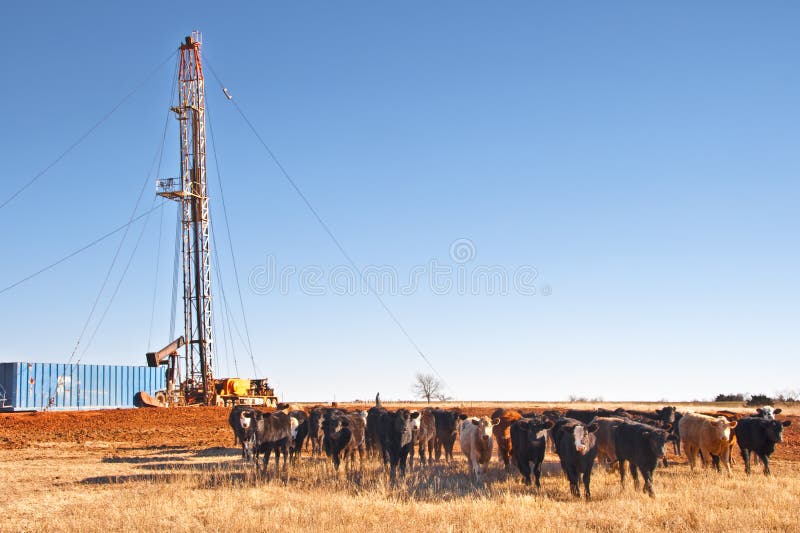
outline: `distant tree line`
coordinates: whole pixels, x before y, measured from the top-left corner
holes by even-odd
[[[791,403],[800,401],[800,390],[787,390],[776,393],[773,397],[763,393],[755,394],[740,393],[730,394],[718,394],[713,401],[717,402],[743,402],[750,406],[772,405],[776,402]]]

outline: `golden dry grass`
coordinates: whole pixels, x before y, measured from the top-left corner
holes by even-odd
[[[493,459],[485,488],[475,488],[466,476],[466,464],[462,458],[452,464],[413,470],[405,480],[391,487],[377,460],[337,478],[326,460],[303,458],[290,472],[288,481],[255,476],[252,465],[243,464],[234,448],[192,449],[178,447],[117,451],[100,442],[83,446],[63,445],[0,452],[0,471],[4,512],[0,528],[5,531],[209,530],[214,531],[361,531],[571,530],[690,531],[788,531],[800,528],[795,510],[800,497],[800,463],[775,461],[773,478],[755,475],[748,478],[738,467],[731,478],[710,471],[690,472],[683,463],[656,471],[656,500],[628,488],[621,489],[617,475],[594,469],[592,502],[573,500],[554,456],[548,455],[540,493],[520,484],[517,475],[507,476]]]
[[[229,447],[232,440],[223,410],[198,410],[68,414],[0,416],[0,442],[18,449],[0,449],[1,531],[196,531],[200,530],[234,532],[282,529],[286,531],[462,531],[533,530],[556,531],[592,530],[603,531],[800,531],[800,520],[794,511],[800,498],[800,467],[796,427],[773,457],[773,478],[757,474],[747,478],[739,461],[731,478],[711,471],[690,472],[684,462],[656,470],[654,500],[628,486],[622,490],[618,476],[596,467],[592,482],[593,502],[572,499],[555,455],[547,455],[541,492],[522,485],[517,474],[507,476],[493,457],[484,487],[475,487],[468,478],[466,461],[457,453],[457,462],[421,469],[418,464],[403,481],[392,487],[377,460],[368,461],[363,468],[336,477],[326,459],[304,457],[290,471],[289,480],[256,476],[253,465],[242,464],[239,450]],[[533,409],[584,406],[569,404],[475,402],[455,404],[471,414],[484,413],[500,406]],[[723,408],[750,411],[738,405],[682,405],[699,411]],[[650,408],[655,404],[618,403],[603,407]],[[784,414],[799,415],[797,407],[788,408]]]

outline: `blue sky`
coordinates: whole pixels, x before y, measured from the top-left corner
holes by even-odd
[[[166,59],[193,28],[203,31],[205,56],[241,107],[357,264],[391,267],[401,281],[432,262],[471,274],[487,266],[506,275],[534,269],[533,292],[437,291],[424,281],[410,294],[383,294],[383,299],[460,399],[565,399],[571,394],[612,399],[688,400],[728,392],[767,392],[800,388],[800,291],[799,136],[800,42],[796,29],[800,9],[792,2],[555,2],[438,2],[195,3],[191,10],[174,3],[5,3],[0,20],[0,141],[3,173],[0,202],[37,174]],[[328,282],[345,260],[207,73],[208,112],[215,139],[256,364],[287,400],[347,400],[372,397],[409,398],[414,374],[430,370],[371,294],[336,294]],[[127,221],[143,183],[147,183],[138,213],[152,206],[155,176],[147,177],[163,135],[174,65],[171,59],[92,134],[0,213],[3,256],[0,273],[3,288]],[[122,235],[117,235],[0,296],[1,360],[67,362]],[[145,351],[168,343],[175,205],[149,216],[131,265],[95,338],[81,359],[84,363],[143,364]],[[295,282],[285,292],[249,288],[270,259],[278,266],[322,273],[324,295],[306,294]],[[211,200],[224,288],[242,329],[221,206],[218,173],[209,157]],[[242,343],[226,351],[217,313],[217,375],[253,374]],[[143,226],[132,226],[84,341],[94,329]],[[177,175],[177,129],[170,118],[160,178]],[[451,256],[451,243],[466,241],[475,255],[459,264]],[[156,278],[156,313],[151,336],[150,324]]]

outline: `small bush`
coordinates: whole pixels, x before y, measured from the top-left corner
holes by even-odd
[[[736,394],[718,394],[715,398],[714,402],[740,402],[744,401],[744,396],[741,392]]]
[[[774,405],[774,399],[764,394],[755,394],[750,397],[747,403],[748,406]]]

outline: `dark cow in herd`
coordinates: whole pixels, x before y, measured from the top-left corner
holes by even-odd
[[[291,436],[291,422],[290,417],[285,411],[277,411],[270,413],[264,413],[253,410],[253,416],[255,420],[254,443],[256,459],[260,453],[264,454],[264,469],[266,473],[271,453],[275,453],[276,475],[280,475],[280,456],[283,455],[285,469],[288,468],[288,454]]]
[[[580,490],[579,486],[582,478],[585,489],[585,496],[587,500],[591,498],[590,486],[591,472],[597,453],[597,447],[594,433],[598,428],[597,424],[587,424],[575,419],[565,417],[557,419],[552,429],[552,436],[562,469],[569,480],[571,493],[576,497],[580,497]]]
[[[541,414],[504,409],[496,409],[490,417],[468,417],[458,409],[425,408],[419,411],[385,409],[376,394],[376,404],[367,411],[346,412],[334,407],[315,406],[307,412],[285,405],[273,412],[265,412],[250,406],[234,406],[227,419],[234,433],[234,445],[241,444],[243,459],[257,461],[263,453],[263,471],[267,473],[270,456],[275,454],[275,472],[280,476],[282,454],[284,470],[300,456],[305,444],[310,443],[312,456],[325,452],[337,473],[343,460],[352,467],[356,453],[363,463],[364,453],[379,455],[394,484],[398,473],[404,478],[417,446],[423,467],[433,459],[452,460],[455,440],[461,433],[461,448],[467,458],[476,483],[481,484],[491,453],[493,441],[497,443],[497,458],[508,472],[515,465],[524,483],[530,486],[533,473],[535,487],[540,488],[541,471],[549,438],[575,497],[580,497],[582,482],[586,499],[591,499],[591,471],[596,458],[608,466],[619,467],[621,485],[625,485],[627,466],[638,491],[640,472],[644,481],[643,491],[654,498],[653,476],[660,460],[666,465],[665,445],[672,440],[677,455],[682,451],[676,446],[681,440],[693,469],[698,454],[705,466],[710,459],[718,470],[722,465],[730,472],[730,450],[738,442],[747,475],[751,473],[751,458],[764,464],[764,474],[770,475],[770,458],[790,421],[774,420],[781,410],[762,406],[748,416],[731,411],[716,411],[712,413],[678,412],[673,406],[647,411],[616,409],[549,410]]]
[[[759,417],[746,417],[740,419],[734,429],[744,464],[746,473],[751,474],[750,461],[751,452],[755,454],[764,465],[764,475],[770,475],[769,460],[771,455],[774,451],[776,444],[782,442],[782,436],[783,428],[791,425],[791,421],[781,421]]]
[[[453,449],[457,436],[459,421],[462,414],[458,409],[452,410],[435,409],[431,411],[435,421],[436,428],[435,447],[435,457],[438,462],[444,449],[445,458],[448,462],[453,459]]]
[[[352,467],[357,452],[362,465],[365,449],[366,422],[367,414],[363,412],[346,413],[338,409],[329,409],[324,414],[322,422],[323,440],[323,447],[327,456],[332,459],[334,469],[338,472],[341,462],[347,459]]]
[[[653,475],[659,460],[665,456],[665,447],[670,438],[670,434],[667,430],[661,429],[642,423],[630,421],[623,421],[616,426],[614,433],[614,452],[619,463],[620,481],[624,487],[625,473],[625,463],[629,462],[635,488],[639,489],[639,483],[637,471],[641,472],[644,482],[644,492],[654,498]]]
[[[540,487],[541,466],[544,460],[547,442],[547,431],[554,427],[554,422],[543,417],[518,418],[511,424],[509,429],[513,459],[523,478],[523,483],[531,485],[531,470],[534,475],[536,488]]]
[[[390,477],[393,482],[396,477],[396,471],[399,465],[401,477],[405,477],[408,456],[413,447],[413,435],[414,425],[413,420],[419,416],[419,412],[412,413],[406,409],[401,408],[394,412],[384,410],[377,419],[377,434],[385,464],[390,465]]]

